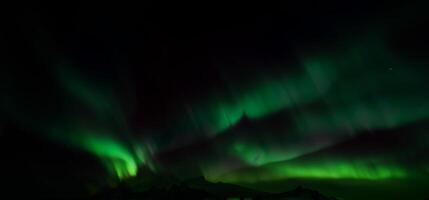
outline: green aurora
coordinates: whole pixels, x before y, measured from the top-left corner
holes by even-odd
[[[429,164],[426,159],[414,166],[407,164],[407,156],[423,153],[429,144],[429,138],[423,136],[414,142],[414,147],[404,147],[404,155],[397,152],[390,152],[385,155],[366,153],[358,156],[338,155],[332,152],[318,159],[317,153],[346,141],[351,141],[363,133],[376,133],[417,125],[429,118],[429,98],[427,80],[429,72],[422,63],[412,62],[398,55],[388,44],[389,30],[382,31],[376,30],[359,37],[337,39],[335,48],[328,48],[315,53],[299,52],[300,57],[295,66],[278,66],[278,70],[257,72],[251,75],[244,74],[234,75],[233,70],[221,70],[227,78],[225,85],[226,90],[210,90],[204,96],[184,105],[189,111],[171,117],[173,122],[170,127],[161,127],[159,133],[166,129],[174,131],[153,136],[137,133],[147,131],[133,129],[132,115],[123,111],[120,96],[109,83],[92,81],[69,64],[55,63],[53,68],[55,79],[63,93],[58,97],[58,106],[53,109],[53,114],[42,118],[22,111],[20,101],[8,100],[3,109],[20,123],[33,129],[42,136],[77,150],[86,152],[96,157],[105,168],[109,176],[121,181],[137,176],[141,168],[148,166],[152,171],[175,170],[175,164],[156,163],[159,154],[183,148],[202,138],[210,143],[216,155],[202,155],[186,165],[199,167],[193,176],[205,176],[208,181],[241,184],[297,179],[310,180],[343,180],[380,182],[393,180],[424,179],[429,177]],[[274,129],[264,124],[274,119],[279,123],[279,116],[285,117]],[[190,160],[194,159],[192,150],[189,154]],[[184,139],[178,143],[174,138]],[[305,157],[314,155],[310,160]]]

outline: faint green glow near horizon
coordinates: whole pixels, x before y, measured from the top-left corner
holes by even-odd
[[[274,168],[274,173],[282,174],[289,177],[294,178],[310,178],[333,179],[352,179],[375,180],[395,178],[403,178],[407,176],[406,171],[398,167],[394,166],[390,166],[374,165],[372,166],[367,163],[360,161],[351,163],[347,162],[328,162],[324,163],[314,166],[298,166],[300,165],[283,167]]]
[[[409,177],[409,172],[404,168],[400,166],[369,162],[364,160],[330,160],[316,163],[289,163],[274,164],[251,169],[226,173],[226,174],[217,176],[205,177],[210,181],[215,182],[248,183],[270,181],[293,179],[341,179],[364,180],[368,180],[373,181],[391,179],[401,179]]]

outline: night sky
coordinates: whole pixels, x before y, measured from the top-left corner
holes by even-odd
[[[274,1],[270,3],[232,2],[179,3],[155,2],[130,5],[113,3],[92,4],[25,5],[6,7],[0,34],[0,89],[0,141],[3,181],[11,194],[47,198],[82,198],[125,185],[129,190],[138,191],[167,184],[158,177],[187,183],[199,177],[209,183],[236,185],[262,192],[285,192],[300,185],[340,199],[422,199],[429,197],[429,123],[429,30],[428,3],[401,3],[379,4],[369,1],[302,1],[290,3]]]

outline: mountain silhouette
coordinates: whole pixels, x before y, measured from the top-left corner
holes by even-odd
[[[293,190],[287,192],[277,193],[267,193],[236,185],[222,182],[214,183],[207,181],[202,177],[200,177],[184,180],[180,180],[172,178],[167,180],[165,175],[161,175],[154,173],[145,178],[151,178],[152,182],[144,182],[133,180],[126,181],[114,188],[106,188],[90,198],[95,200],[102,199],[153,199],[283,199],[306,200],[335,200],[335,198],[330,198],[314,190],[304,188],[300,186]],[[148,187],[144,185],[137,185],[140,184],[153,184]],[[147,188],[143,190],[137,190],[134,188],[141,188]],[[155,177],[159,177],[159,181],[154,181]],[[140,176],[138,179],[144,178]]]

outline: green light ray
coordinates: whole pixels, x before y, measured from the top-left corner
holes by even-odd
[[[85,128],[84,126],[86,117],[79,114],[71,113],[70,117],[61,126],[57,126],[56,131],[51,133],[52,137],[57,137],[64,142],[90,153],[99,158],[106,168],[117,178],[122,179],[136,175],[139,166],[145,163],[145,157],[143,149],[141,145],[134,142],[130,137],[126,138],[126,123],[120,108],[116,104],[112,93],[107,90],[96,87],[84,79],[82,75],[68,67],[64,67],[59,68],[58,75],[59,81],[63,83],[64,88],[68,91],[88,108],[94,115],[95,119],[89,119],[90,122],[96,124],[95,128]],[[74,122],[69,122],[74,118]],[[118,134],[113,132],[118,130]]]
[[[239,170],[218,176],[206,176],[207,179],[214,182],[249,183],[280,180],[295,179],[340,179],[363,180],[377,181],[391,179],[402,179],[410,177],[410,173],[406,167],[393,163],[388,163],[379,161],[362,159],[348,160],[340,160],[331,159],[308,163],[297,163],[289,162],[277,164],[266,165],[258,168]]]

